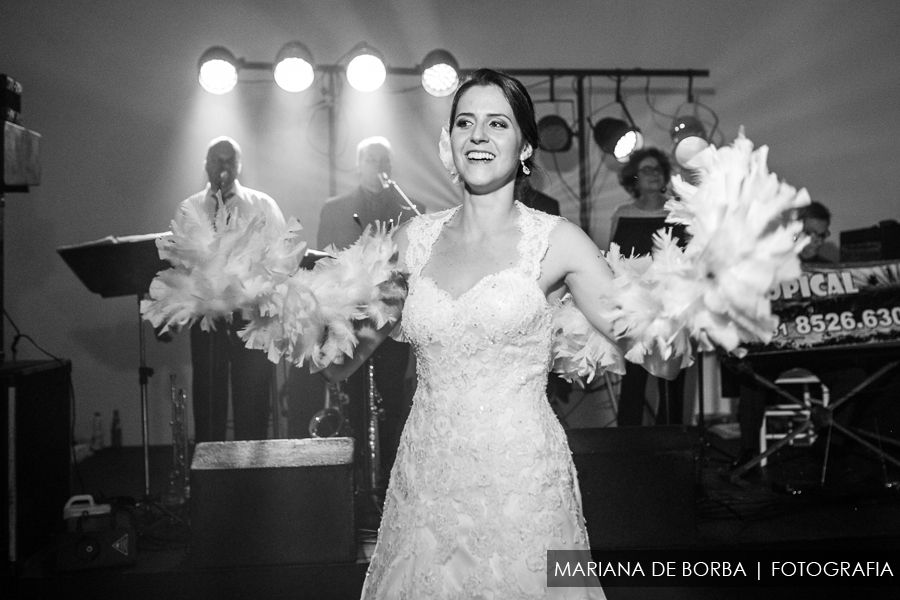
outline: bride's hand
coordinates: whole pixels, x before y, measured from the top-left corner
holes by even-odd
[[[400,270],[391,271],[390,278],[378,286],[381,302],[390,309],[394,319],[398,318],[403,308],[408,291],[407,279],[409,274]]]

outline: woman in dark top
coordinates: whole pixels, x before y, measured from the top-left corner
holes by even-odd
[[[620,174],[620,183],[633,198],[631,203],[619,207],[613,215],[610,238],[612,242],[618,244],[624,256],[650,254],[653,247],[653,233],[668,226],[665,222],[668,212],[663,208],[668,198],[666,194],[671,173],[671,163],[661,150],[650,147],[635,152]],[[622,378],[617,420],[619,426],[642,425],[647,379],[651,375],[637,365],[626,364],[626,373]],[[683,420],[684,374],[683,370],[673,382],[657,378],[660,400],[656,415],[656,424],[681,424]],[[674,227],[674,236],[680,240],[684,239],[683,227]]]

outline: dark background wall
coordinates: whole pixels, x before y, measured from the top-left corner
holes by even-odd
[[[43,182],[29,194],[6,197],[6,308],[21,330],[55,354],[73,360],[78,436],[88,436],[92,412],[101,411],[107,424],[114,407],[122,412],[126,445],[140,442],[137,303],[135,298],[102,299],[88,291],[55,253],[57,247],[105,237],[164,231],[178,202],[204,185],[202,162],[207,141],[220,133],[235,136],[245,148],[244,184],[265,190],[304,225],[307,240],[314,240],[321,206],[328,193],[327,131],[320,82],[299,96],[283,92],[262,73],[251,74],[228,96],[210,96],[197,85],[196,61],[206,48],[220,43],[247,60],[271,61],[282,43],[300,38],[320,63],[334,64],[360,40],[381,49],[391,66],[413,67],[434,47],[450,49],[463,67],[538,68],[709,68],[712,77],[694,82],[700,101],[717,112],[721,141],[730,142],[743,124],[750,140],[770,146],[769,168],[833,209],[835,232],[900,216],[897,133],[900,129],[900,4],[891,0],[778,2],[658,1],[534,0],[377,1],[365,0],[233,2],[7,0],[0,5],[0,70],[22,82],[24,125],[42,134]],[[391,78],[383,90],[366,96],[344,85],[338,101],[338,192],[353,186],[354,147],[361,138],[380,133],[395,142],[395,178],[409,195],[435,210],[455,204],[457,195],[437,159],[437,132],[447,118],[449,99],[433,99],[419,90],[417,78]],[[684,80],[653,80],[646,95],[644,79],[625,82],[625,101],[650,143],[668,149],[668,115],[688,111]],[[184,387],[190,382],[186,335],[168,345],[148,342],[148,364],[157,370],[150,383],[151,443],[169,440],[169,373]],[[596,147],[591,147],[592,236],[605,248],[610,213],[627,198]],[[577,154],[543,157],[539,186],[560,199],[564,214],[577,221]],[[595,119],[619,112],[610,106],[615,83],[595,78],[589,105]],[[571,103],[539,103],[540,111],[573,117]],[[528,80],[536,101],[550,98],[547,82]],[[569,81],[560,81],[557,97],[572,100]],[[18,359],[43,357],[23,342]],[[4,345],[8,351],[13,329],[7,324]]]

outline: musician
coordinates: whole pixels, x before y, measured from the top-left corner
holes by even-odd
[[[362,140],[357,147],[357,161],[358,185],[347,193],[327,199],[321,212],[318,234],[318,247],[322,249],[332,244],[342,250],[357,240],[366,226],[379,222],[396,226],[416,215],[395,188],[388,184],[392,171],[393,152],[390,142],[385,137],[373,137]],[[408,344],[388,339],[373,355],[375,386],[382,399],[383,419],[379,421],[379,438],[382,474],[386,481],[395,458],[400,436],[409,408],[409,395],[404,387],[410,354]],[[357,458],[361,459],[368,445],[366,437],[367,369],[360,369],[342,385],[350,397],[348,416],[354,433]],[[311,398],[317,410],[324,405],[324,382],[319,376],[311,377],[298,368],[291,371],[293,384],[306,393],[299,398],[305,405]],[[424,212],[423,206],[416,204],[418,211]],[[292,414],[302,412],[291,408]]]
[[[357,169],[359,185],[347,193],[327,200],[321,212],[318,234],[318,243],[320,250],[333,243],[338,248],[345,248],[357,240],[365,227],[375,222],[399,224],[415,215],[414,211],[406,207],[405,202],[395,189],[385,184],[385,180],[390,178],[392,170],[393,151],[390,143],[385,137],[372,137],[362,140],[357,147]],[[416,207],[421,211],[421,205]]]
[[[741,449],[734,466],[739,466],[747,462],[759,453],[759,436],[767,403],[773,400],[774,393],[758,384],[748,371],[749,365],[745,363],[737,367],[740,384],[740,396],[737,416],[741,432]],[[797,218],[803,221],[803,232],[811,239],[799,255],[801,266],[833,262],[818,254],[830,233],[831,213],[827,207],[818,202],[812,202],[797,212]],[[848,356],[840,365],[803,365],[814,373],[829,390],[831,398],[837,399],[843,396],[866,378],[865,365],[855,365]],[[854,416],[856,404],[867,403],[869,399],[864,396],[845,403],[834,415],[835,420],[847,425]],[[775,368],[764,369],[756,368],[755,372],[773,382],[781,372],[798,365],[782,364]],[[831,443],[838,445],[844,441],[835,437]]]
[[[803,221],[803,233],[809,237],[810,243],[800,252],[800,258],[803,263],[809,264],[834,262],[819,254],[825,242],[830,235],[831,214],[828,208],[822,204],[815,201],[799,210],[797,218]]]
[[[235,440],[266,439],[268,432],[270,390],[273,369],[264,352],[245,348],[237,333],[244,325],[239,313],[235,313],[232,323],[218,320],[213,331],[202,331],[199,321],[190,330],[192,370],[192,401],[196,442],[225,441],[226,433],[230,384]],[[213,139],[209,144],[204,167],[208,177],[206,188],[182,201],[175,216],[176,225],[182,226],[187,211],[201,211],[215,224],[217,216],[224,212],[226,219],[260,214],[265,218],[267,227],[284,227],[284,216],[275,201],[265,193],[242,186],[238,180],[242,165],[242,150],[235,140],[224,136]]]
[[[669,198],[668,189],[672,167],[667,155],[656,147],[647,147],[633,153],[619,175],[619,182],[632,198],[631,202],[618,207],[611,219],[610,241],[618,245],[624,256],[651,254],[653,247],[653,236],[659,229],[672,228],[674,236],[683,247],[686,234],[683,226],[672,227],[665,222],[668,215],[665,205]],[[655,419],[657,425],[682,425],[683,418],[685,371],[681,371],[675,379],[671,381],[651,376],[644,368],[632,363],[626,363],[626,371],[621,381],[617,418],[617,426],[641,426],[644,422],[644,412],[648,379],[655,380],[659,397]]]

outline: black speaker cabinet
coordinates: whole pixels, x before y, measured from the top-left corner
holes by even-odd
[[[698,466],[696,458],[697,436],[695,429],[679,426],[656,426],[652,427],[620,427],[568,430],[567,434],[578,476],[587,528],[592,549],[650,548],[691,543],[695,532],[695,515],[694,508]]]
[[[70,412],[69,377],[71,366],[70,361],[23,361],[4,363],[0,368],[4,405],[0,413],[0,426],[6,435],[0,453],[0,468],[7,492],[4,496],[3,513],[7,518],[2,540],[9,565],[14,569],[53,541],[63,529],[63,508],[69,497],[70,435]]]
[[[218,442],[201,443],[195,448],[191,469],[191,562],[199,568],[257,565],[302,564],[356,561],[353,485],[353,438],[313,438],[306,439]]]

